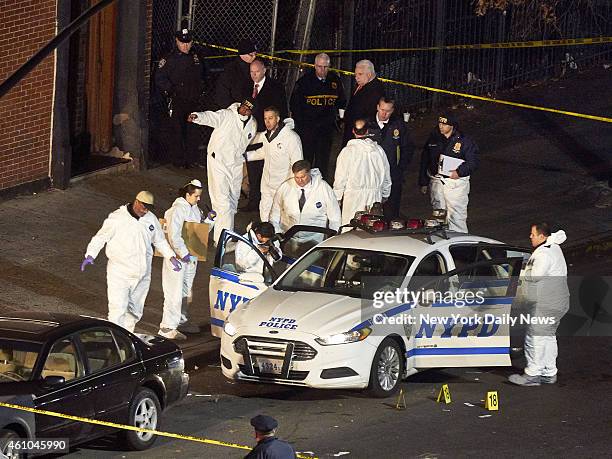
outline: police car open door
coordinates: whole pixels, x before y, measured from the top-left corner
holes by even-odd
[[[414,318],[411,327],[407,356],[409,365],[415,368],[441,367],[490,366],[510,366],[510,344],[511,306],[516,294],[519,276],[523,262],[523,257],[515,257],[492,259],[472,264],[452,271],[442,276],[424,283],[413,277],[409,285],[409,290],[413,290],[421,296],[411,314]]]
[[[258,242],[229,230],[222,231],[209,281],[209,293],[211,321],[211,334],[220,338],[227,315],[240,305],[256,297],[277,279],[280,274],[298,258],[308,250],[320,242],[337,233],[326,228],[298,225],[291,228],[279,238],[282,254],[282,258],[272,264],[261,254],[257,247]],[[259,256],[263,263],[263,273],[244,272],[239,261],[235,259],[235,248],[238,243],[245,244]]]

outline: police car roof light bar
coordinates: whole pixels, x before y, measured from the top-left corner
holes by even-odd
[[[371,226],[362,223],[360,219],[352,219],[351,222],[343,227],[351,227],[354,229],[362,229],[370,234],[390,236],[391,235],[417,235],[422,234],[427,235],[427,242],[434,244],[430,236],[437,235],[445,239],[449,239],[446,233],[445,225],[441,224],[436,226],[425,227],[425,226],[418,228],[411,229],[407,228],[399,230],[388,229],[388,225],[376,225],[380,228],[382,226],[386,228],[383,230],[378,230]],[[376,221],[385,221],[380,219]]]

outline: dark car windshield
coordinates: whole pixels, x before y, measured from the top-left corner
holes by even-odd
[[[391,290],[399,288],[409,268],[414,261],[414,257],[396,254],[355,249],[339,248],[321,248],[314,250],[288,270],[274,288],[278,290],[295,291],[308,291],[338,294],[367,299],[372,299],[372,293],[376,290]]]
[[[5,340],[0,340],[0,383],[9,382],[27,381],[31,379],[34,366],[40,351],[39,346],[31,344]]]

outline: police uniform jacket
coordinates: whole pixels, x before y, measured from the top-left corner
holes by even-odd
[[[423,148],[420,165],[419,182],[419,186],[428,186],[431,177],[438,175],[438,171],[439,159],[441,154],[452,157],[461,159],[465,161],[458,167],[457,172],[460,177],[468,177],[479,167],[478,149],[477,145],[468,137],[455,128],[449,138],[441,134],[436,127],[429,137]]]
[[[172,98],[176,104],[184,103],[188,103],[192,104],[197,102],[203,88],[203,83],[202,78],[204,74],[204,66],[200,57],[193,46],[189,53],[185,54],[176,49],[171,52],[164,58],[159,61],[158,68],[155,77],[156,86],[168,96]]]
[[[379,126],[375,116],[370,118],[368,130],[373,135],[372,139],[382,147],[386,154],[390,167],[391,178],[393,182],[401,181],[414,152],[414,146],[409,136],[407,127],[405,122],[398,117],[392,116],[382,129]]]
[[[297,457],[293,448],[290,444],[275,437],[271,437],[260,440],[257,445],[244,459],[291,459]]]
[[[314,71],[307,71],[296,83],[290,101],[290,107],[293,118],[299,128],[305,124],[321,126],[333,125],[338,108],[345,108],[346,102],[343,87],[340,79],[336,74],[329,72],[324,80],[319,79]]]
[[[353,122],[359,118],[367,119],[375,115],[378,102],[384,94],[383,83],[377,78],[374,79],[362,87],[360,90],[353,94],[348,103],[345,114],[345,126],[343,142],[345,145],[352,137]]]
[[[225,108],[236,102],[241,102],[252,94],[252,87],[253,83],[250,74],[250,64],[238,57],[225,65],[223,72],[217,79],[215,95],[215,102],[219,108]]]

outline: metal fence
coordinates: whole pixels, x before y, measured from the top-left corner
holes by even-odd
[[[559,0],[556,4],[556,20],[550,23],[543,19],[535,0],[519,5],[510,4],[506,11],[491,10],[481,17],[476,14],[473,0],[201,0],[154,0],[152,56],[153,72],[161,55],[173,47],[173,33],[182,18],[193,30],[197,40],[235,48],[241,38],[251,38],[262,52],[273,53],[285,49],[352,49],[356,52],[348,54],[331,54],[332,66],[353,71],[355,61],[366,58],[373,61],[380,76],[405,82],[479,95],[494,95],[499,90],[513,87],[529,81],[558,76],[570,71],[583,68],[612,58],[612,44],[560,47],[439,50],[407,52],[364,53],[358,50],[374,48],[406,48],[570,38],[612,36],[612,0]],[[398,102],[401,107],[410,111],[423,110],[450,103],[450,96],[441,96],[427,91],[389,84],[385,88]],[[273,63],[272,75],[284,83],[289,94],[301,72],[293,64]],[[152,137],[155,133],[156,114],[163,110],[160,95],[153,90],[151,99]],[[208,85],[211,91],[216,76],[227,60],[220,58],[206,61],[211,75]],[[283,57],[312,63],[314,57],[282,54]],[[352,81],[346,76],[345,88],[349,92]],[[211,49],[209,54],[218,55],[226,53]]]
[[[544,21],[535,1],[519,5],[510,5],[506,11],[493,10],[482,16],[475,15],[474,2],[467,0],[421,0],[389,1],[355,0],[354,31],[351,49],[435,47],[454,45],[588,37],[612,35],[612,2],[605,0],[576,1],[562,0],[556,4],[557,20],[552,23]],[[381,76],[405,82],[480,95],[494,95],[497,90],[513,87],[525,82],[559,75],[568,70],[592,65],[612,57],[612,45],[603,44],[584,46],[484,49],[466,49],[367,54],[353,53],[354,60],[366,58],[372,60]],[[405,108],[413,110],[449,102],[433,93],[388,84],[387,89]]]

